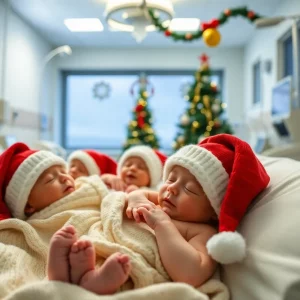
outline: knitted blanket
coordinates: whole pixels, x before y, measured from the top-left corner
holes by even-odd
[[[128,292],[128,299],[149,299],[157,296],[157,290],[161,294],[161,299],[167,295],[172,295],[171,299],[184,299],[176,296],[181,294],[177,290],[185,290],[189,293],[198,294],[200,299],[209,299],[205,294],[209,295],[211,299],[229,299],[227,289],[220,281],[212,279],[200,287],[199,291],[185,284],[173,283],[167,283],[170,279],[161,262],[154,234],[145,224],[138,224],[123,217],[123,210],[125,203],[125,194],[120,192],[108,193],[107,189],[98,176],[76,179],[76,189],[73,193],[49,206],[40,212],[35,214],[26,221],[15,219],[10,219],[0,222],[0,298],[14,299],[31,299],[37,294],[42,299],[92,299],[90,293],[74,285],[47,281],[46,274],[47,255],[51,236],[60,228],[67,224],[71,224],[75,227],[80,238],[90,239],[94,244],[96,251],[96,263],[100,266],[107,257],[117,251],[128,254],[131,260],[132,268],[129,281],[122,286],[121,290],[126,292],[107,297],[107,299],[123,299]],[[92,296],[96,299],[106,299],[104,296]],[[160,284],[156,288],[153,284]]]

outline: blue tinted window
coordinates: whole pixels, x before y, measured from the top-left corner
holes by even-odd
[[[77,72],[67,72],[63,74],[63,127],[62,132],[63,144],[66,149],[84,148],[105,149],[121,149],[124,142],[127,136],[127,126],[132,117],[132,110],[136,104],[137,99],[130,94],[130,90],[132,83],[138,79],[139,72],[123,74],[100,74]],[[153,118],[153,126],[160,140],[160,145],[163,150],[169,150],[178,129],[176,125],[178,123],[180,115],[185,111],[188,103],[184,99],[181,92],[181,87],[187,83],[192,83],[194,80],[194,72],[164,72],[160,71],[156,72],[152,71],[147,74],[149,82],[151,82],[154,88],[154,95],[148,101],[149,108],[151,109]],[[104,82],[110,86],[110,97],[101,100],[94,97],[93,90],[94,84]],[[222,72],[218,72],[210,78],[222,89]]]

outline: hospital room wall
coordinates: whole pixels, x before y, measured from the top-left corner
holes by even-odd
[[[53,47],[37,32],[25,21],[7,6],[5,1],[0,1],[0,80],[0,98],[6,101],[5,122],[0,124],[0,135],[14,135],[18,141],[22,141],[31,144],[44,136],[40,134],[38,119],[39,111],[46,112],[50,110],[49,105],[53,96],[51,93],[53,67],[50,63],[41,75],[41,65],[44,57]],[[13,119],[13,111],[19,114],[16,119]],[[39,90],[42,85],[42,91]],[[39,98],[43,100],[40,103]]]

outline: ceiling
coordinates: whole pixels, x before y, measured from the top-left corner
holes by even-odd
[[[203,41],[199,39],[189,43],[180,41],[176,42],[159,32],[150,32],[142,43],[137,44],[129,32],[114,32],[109,30],[107,25],[103,16],[107,0],[9,0],[14,11],[39,32],[54,46],[58,46],[64,44],[68,44],[73,47],[96,47],[119,48],[126,47],[139,48],[198,47],[203,46]],[[224,9],[245,6],[262,15],[271,16],[280,2],[285,0],[179,0],[172,0],[174,5],[175,17],[188,18],[186,17],[199,18],[203,21],[208,21],[213,18],[217,18]],[[231,20],[219,28],[222,36],[220,47],[240,46],[244,45],[255,32],[254,25],[240,17]],[[65,18],[88,18],[93,17],[100,18],[104,26],[104,32],[86,33],[78,33],[70,32],[65,26],[63,22]]]

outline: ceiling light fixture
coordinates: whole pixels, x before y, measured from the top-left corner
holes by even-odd
[[[109,0],[106,7],[105,14],[106,20],[112,30],[115,30],[131,32],[137,42],[141,42],[145,37],[148,32],[157,30],[154,25],[153,25],[149,16],[148,15],[148,8],[154,9],[156,14],[158,14],[161,20],[163,20],[165,24],[169,23],[172,18],[174,14],[173,5],[170,0]]]
[[[101,22],[98,18],[73,18],[69,19],[65,19],[64,22],[65,26],[72,32],[96,32],[103,31],[103,26]]]

